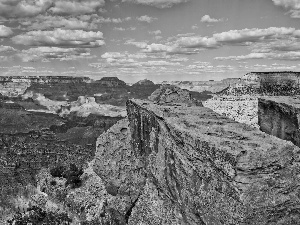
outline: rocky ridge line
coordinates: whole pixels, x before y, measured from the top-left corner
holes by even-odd
[[[106,164],[96,160],[94,167],[96,173],[107,183],[114,183],[113,187],[106,190],[116,190],[114,194],[117,199],[121,199],[124,194],[124,190],[137,190],[133,196],[139,196],[136,201],[131,200],[127,207],[132,209],[127,224],[203,224],[207,225],[230,224],[292,224],[300,220],[298,212],[299,200],[295,194],[299,191],[297,185],[300,181],[297,175],[300,168],[299,148],[289,142],[283,141],[263,133],[246,125],[237,123],[206,108],[176,104],[172,106],[165,106],[141,100],[132,100],[127,103],[128,116],[130,127],[131,138],[126,138],[127,150],[131,141],[132,149],[127,151],[119,147],[121,143],[114,146],[107,139],[116,137],[114,131],[121,132],[124,127],[116,125],[109,131],[98,139],[97,155],[105,158]],[[130,171],[121,175],[123,169],[118,165],[130,165],[127,160],[133,161],[136,168],[125,167]],[[140,175],[138,185],[135,181],[131,183],[126,177],[137,173],[138,170]],[[121,153],[117,161],[114,157]],[[122,157],[126,153],[129,157]],[[125,196],[131,195],[127,192]]]

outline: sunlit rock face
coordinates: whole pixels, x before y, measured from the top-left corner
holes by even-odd
[[[285,140],[288,140],[294,143],[295,145],[300,146],[300,132],[299,128],[300,118],[300,97],[284,96],[277,96],[275,97],[265,97],[259,98],[258,105],[258,122],[261,130],[267,133],[275,136]]]
[[[298,152],[300,149],[291,143],[266,134],[258,130],[236,122],[218,114],[207,108],[194,106],[187,107],[178,103],[169,106],[138,100],[132,100],[127,103],[128,118],[130,130],[127,129],[126,120],[98,138],[97,159],[94,166],[96,173],[105,180],[107,191],[114,195],[118,204],[118,211],[123,213],[119,206],[131,206],[124,216],[129,224],[204,224],[208,225],[229,224],[290,224],[297,223],[300,218],[298,212],[299,202],[297,185],[300,181],[297,174],[300,168]],[[120,140],[114,144],[111,139]],[[136,199],[134,202],[125,199]],[[133,179],[125,179],[130,177],[136,177]],[[127,192],[122,190],[136,190]],[[138,174],[140,179],[135,179]]]
[[[244,123],[249,125],[252,127],[259,128],[258,121],[258,100],[257,96],[253,96],[247,95],[249,96],[222,96],[218,97],[216,96],[202,103],[206,107],[207,107],[220,114],[241,123]]]

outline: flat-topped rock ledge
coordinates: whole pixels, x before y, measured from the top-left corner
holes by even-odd
[[[286,140],[292,141],[295,145],[300,146],[300,132],[299,128],[300,120],[300,96],[276,96],[272,97],[265,97],[259,98],[258,105],[258,121],[260,128],[262,131],[280,138]]]
[[[300,149],[291,143],[269,135],[243,124],[238,123],[220,115],[207,108],[194,106],[188,107],[179,104],[171,106],[164,106],[146,101],[136,100],[129,100],[127,104],[127,108],[133,151],[132,157],[141,162],[135,164],[142,166],[147,180],[145,188],[133,207],[129,219],[129,224],[151,224],[159,218],[165,218],[164,222],[159,224],[203,224],[207,225],[242,224],[298,224],[300,220],[300,170],[299,157]],[[172,206],[167,217],[163,210],[158,210],[167,200]],[[152,196],[156,194],[155,203],[145,200],[145,196]],[[154,194],[144,192],[155,189]],[[161,198],[160,202],[156,198]]]

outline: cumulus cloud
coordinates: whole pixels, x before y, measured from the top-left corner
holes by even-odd
[[[158,35],[162,33],[161,30],[156,30],[154,31],[149,31],[149,34],[154,35]]]
[[[21,1],[17,0],[0,0],[0,15],[4,17],[21,17],[34,16],[44,12],[52,6],[53,2],[53,0],[38,0],[34,1],[30,0],[25,0]]]
[[[98,27],[98,23],[95,18],[90,21],[91,20],[84,20],[80,18],[72,17],[68,17],[68,18],[61,16],[42,15],[38,15],[40,16],[35,17],[33,21],[28,20],[20,21],[21,26],[22,25],[27,26],[26,29],[29,30],[46,30],[55,28],[74,29],[79,29],[90,30],[97,29]]]
[[[74,60],[80,58],[91,58],[90,49],[84,48],[70,48],[50,47],[39,47],[35,48],[31,48],[27,50],[22,50],[22,52],[16,55],[21,58],[23,62],[30,62],[39,61],[58,60],[62,61],[67,60]]]
[[[289,9],[289,12],[292,18],[300,18],[300,1],[298,0],[271,0],[273,1],[275,5],[285,7],[283,8]]]
[[[12,32],[11,28],[7,27],[4,25],[0,25],[0,38],[7,37],[11,36],[13,34],[13,30]]]
[[[63,47],[61,46],[70,47],[89,47],[87,48],[98,47],[104,45],[103,36],[102,32],[98,31],[98,32],[89,31],[89,32],[81,30],[64,30],[59,28],[51,31],[40,31],[42,30],[34,31],[30,31],[24,34],[21,34],[14,37],[12,39],[15,44],[25,45],[32,46],[58,46]]]
[[[143,22],[151,23],[155,20],[157,20],[157,18],[150,17],[146,15],[143,16],[139,17],[137,17],[137,19],[138,21]]]
[[[204,15],[201,19],[201,22],[206,23],[212,23],[221,22],[224,20],[222,19],[218,19],[212,18],[208,15]]]
[[[188,2],[190,0],[122,0],[122,2],[127,2],[132,3],[145,5],[152,6],[163,9],[164,8],[169,8],[177,4],[184,3]]]
[[[177,43],[181,46],[191,48],[218,48],[224,45],[249,45],[252,43],[258,42],[269,41],[277,39],[286,37],[288,35],[295,35],[296,37],[298,31],[293,28],[279,27],[281,28],[275,27],[271,27],[264,29],[258,29],[256,28],[250,29],[232,30],[225,32],[213,34],[213,37],[192,36],[188,37],[182,37],[177,40]]]
[[[10,46],[5,46],[1,45],[0,48],[0,53],[4,53],[5,51],[5,53],[9,52],[13,52],[18,51],[16,49]]]
[[[104,6],[105,2],[104,0],[90,0],[72,1],[68,1],[56,0],[58,1],[54,1],[54,6],[49,9],[49,11],[55,14],[64,14],[71,15],[69,14],[76,15],[91,13],[96,13],[99,8]]]
[[[96,13],[100,8],[104,6],[105,2],[104,0],[33,0],[21,0],[23,1],[15,0],[0,0],[0,15],[4,17],[30,17],[47,12],[49,13],[61,15],[80,15],[89,13]]]

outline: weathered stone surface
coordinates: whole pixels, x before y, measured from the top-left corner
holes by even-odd
[[[258,123],[258,114],[257,116],[258,108],[258,97],[256,96],[216,96],[204,102],[203,101],[203,105],[222,115],[241,123],[244,123],[249,125],[252,127],[259,128]]]
[[[300,171],[299,154],[300,149],[291,143],[266,134],[242,124],[233,121],[215,113],[211,110],[203,107],[163,106],[144,101],[134,100],[127,103],[128,116],[130,124],[134,154],[136,162],[141,160],[151,188],[144,188],[142,196],[150,196],[155,189],[169,200],[173,203],[174,207],[171,211],[178,209],[180,213],[176,213],[177,224],[204,224],[208,225],[239,224],[296,224],[300,222],[299,175]],[[134,219],[138,208],[134,207],[128,221],[136,221],[131,224],[160,224],[156,218],[165,213],[152,210],[145,211],[144,216],[149,218],[139,221]],[[141,196],[135,204],[147,209],[154,209],[156,200],[152,203]]]
[[[163,85],[158,89],[152,93],[152,94],[148,99],[159,104],[167,104],[182,103],[186,104],[190,106],[193,105],[202,106],[202,103],[192,98],[192,97],[189,91],[178,87],[173,85]]]
[[[136,200],[140,194],[145,182],[144,166],[143,161],[139,159],[139,156],[134,154],[131,144],[131,134],[129,127],[128,120],[125,119],[120,121],[112,127],[104,134],[99,137],[96,144],[97,148],[95,159],[94,170],[102,179],[105,185],[107,192],[116,197],[109,200],[108,204],[113,206],[117,210],[125,215]]]
[[[300,118],[300,97],[282,96],[276,97],[263,97],[259,99],[258,104],[258,121],[260,128],[262,131],[280,138],[286,140],[292,141],[295,145],[300,146],[300,132],[299,128]]]
[[[133,209],[128,221],[128,225],[135,225],[140,224],[147,225],[151,225],[155,224],[160,225],[160,224],[167,225],[181,225],[182,218],[180,210],[163,192],[159,191],[155,185],[149,181],[147,181],[142,194],[139,198],[134,208]]]

